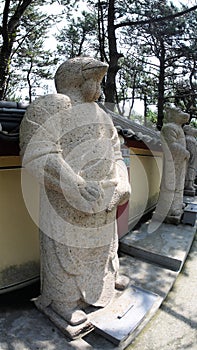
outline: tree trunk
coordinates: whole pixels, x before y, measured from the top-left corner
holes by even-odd
[[[100,57],[102,62],[106,61],[108,64],[108,58],[106,57],[105,46],[105,32],[104,23],[103,6],[102,8],[103,4],[100,0],[98,0],[98,10],[97,17],[98,31],[98,35],[99,47]]]
[[[147,114],[148,110],[147,97],[146,93],[144,93],[144,126],[147,126]]]
[[[5,99],[6,95],[9,72],[10,62],[13,45],[16,37],[16,33],[20,22],[20,19],[23,15],[27,7],[31,4],[32,0],[27,0],[19,1],[14,14],[10,18],[10,0],[4,0],[4,6],[2,18],[1,34],[2,38],[2,44],[0,50],[0,100]]]
[[[163,113],[164,107],[164,94],[165,90],[164,86],[165,80],[165,49],[164,44],[162,38],[161,41],[161,51],[159,59],[160,61],[159,81],[158,84],[158,111],[157,126],[158,130],[161,130],[163,123],[164,111]]]
[[[116,98],[115,100],[116,92],[116,75],[119,69],[118,62],[119,58],[124,56],[123,55],[118,53],[117,48],[116,38],[115,31],[115,27],[114,23],[115,19],[115,0],[109,0],[108,15],[108,33],[109,55],[109,69],[108,69],[106,81],[104,90],[105,96],[105,103],[108,109],[114,110],[115,104]]]
[[[0,51],[0,100],[1,100],[5,99],[5,95],[7,88],[7,81],[9,73],[9,64],[12,46],[12,45],[3,44]]]
[[[13,43],[10,39],[10,35],[8,27],[9,10],[10,4],[10,0],[6,0],[4,3],[4,7],[2,17],[2,24],[1,31],[2,39],[2,43],[0,51],[0,100],[4,99],[5,95],[6,88],[6,84],[9,71],[9,60],[11,53]]]

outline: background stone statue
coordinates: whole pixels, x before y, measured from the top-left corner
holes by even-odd
[[[100,83],[108,67],[105,63],[86,57],[79,57],[67,61],[58,68],[55,77],[55,82],[58,93],[44,96],[37,99],[28,107],[21,125],[20,136],[21,153],[23,157],[23,165],[38,178],[41,185],[40,204],[40,235],[41,257],[41,294],[35,304],[45,313],[48,308],[75,327],[88,319],[84,310],[89,305],[104,307],[112,300],[116,287],[124,290],[129,281],[127,277],[118,275],[119,264],[117,252],[118,246],[118,241],[116,221],[116,207],[128,200],[130,195],[130,188],[126,166],[122,159],[117,132],[109,115],[95,103],[100,94]]]
[[[193,128],[189,125],[185,125],[183,128],[185,135],[186,143],[186,147],[189,152],[190,156],[188,161],[187,164],[187,168],[185,180],[184,194],[188,196],[195,196],[196,187],[194,185],[197,169],[197,138],[196,140],[197,134],[197,129]]]
[[[175,224],[179,224],[183,211],[183,194],[186,168],[186,164],[189,157],[189,153],[186,148],[186,144],[184,132],[182,126],[185,123],[189,120],[189,115],[181,111],[180,109],[173,106],[168,106],[165,110],[165,117],[163,122],[163,126],[161,130],[161,139],[164,158],[163,161],[163,171],[160,189],[160,193],[158,202],[155,213],[152,220]]]

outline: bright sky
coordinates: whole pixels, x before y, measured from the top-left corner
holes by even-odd
[[[46,40],[45,47],[48,49],[55,49],[56,45],[56,41],[54,37],[53,36],[54,33],[59,33],[57,32],[61,29],[62,25],[61,23],[54,25],[54,28],[51,28],[49,32],[49,39]],[[191,7],[197,4],[197,0],[169,0],[170,3],[171,1],[174,5],[179,6],[179,4],[183,4],[189,6],[187,7]],[[45,6],[45,10],[48,10],[49,13],[53,13],[56,14],[60,13],[64,6],[58,5],[57,6],[57,2],[54,4]],[[82,8],[84,11],[84,6],[85,8],[87,3],[85,0],[81,0],[81,4],[78,14]],[[54,89],[54,84],[48,84],[51,85],[53,85],[48,88],[52,90]],[[0,13],[2,10],[3,2],[2,4],[1,2]]]

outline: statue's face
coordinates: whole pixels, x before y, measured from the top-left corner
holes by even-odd
[[[190,135],[194,136],[192,137],[197,137],[197,129],[195,128],[191,128]]]
[[[97,101],[101,94],[101,90],[100,81],[98,81],[92,78],[85,81],[81,87],[82,91],[82,94],[84,98],[85,102],[92,102]]]
[[[182,111],[180,110],[182,109],[176,108],[169,108],[167,109],[168,113],[168,120],[169,122],[173,122],[179,125],[182,125],[188,122],[189,118],[189,114]]]
[[[185,127],[184,125],[184,129],[183,127],[185,135],[190,136],[197,137],[197,129],[190,126],[191,125],[186,125]]]
[[[178,110],[175,119],[176,117],[176,123],[178,124],[182,124],[180,125],[187,123],[189,120],[189,114],[187,113],[185,113],[180,110]]]

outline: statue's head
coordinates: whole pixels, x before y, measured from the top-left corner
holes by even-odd
[[[197,128],[192,127],[189,125],[184,125],[183,129],[186,136],[188,135],[190,136],[197,137]]]
[[[60,65],[55,75],[55,82],[56,88],[58,93],[67,94],[76,92],[80,91],[83,96],[85,101],[89,102],[94,101],[99,98],[101,92],[100,89],[100,84],[108,68],[107,64],[97,60],[90,57],[76,57],[66,61]]]
[[[172,122],[179,125],[182,125],[188,122],[190,116],[189,115],[189,114],[182,111],[181,110],[180,108],[172,105],[167,105],[165,108],[165,112],[164,123],[172,123]]]

